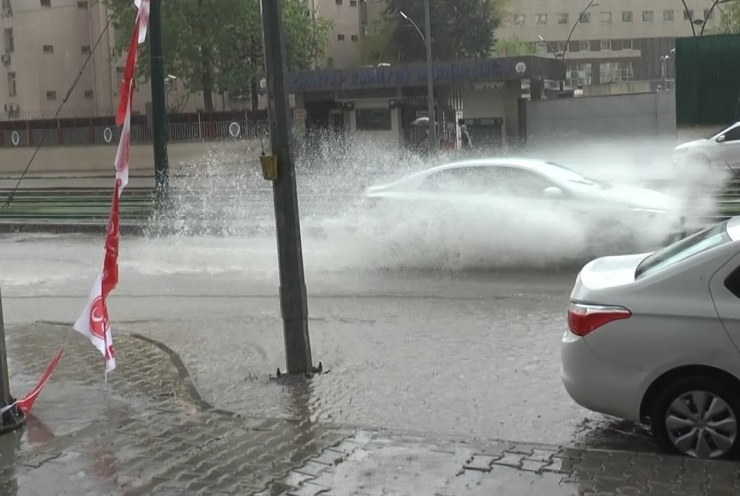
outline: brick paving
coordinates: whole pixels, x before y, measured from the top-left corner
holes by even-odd
[[[189,494],[282,496],[287,495],[390,495],[413,494],[447,495],[536,494],[559,495],[740,495],[740,472],[735,462],[708,462],[644,453],[587,450],[496,441],[470,442],[324,425],[309,420],[247,419],[214,409],[201,399],[177,357],[153,342],[128,334],[117,335],[116,345],[119,368],[103,383],[102,359],[86,340],[61,325],[38,324],[8,329],[8,350],[13,390],[18,396],[32,385],[60,345],[66,343],[65,355],[41,396],[25,429],[0,437],[0,494],[178,495]]]

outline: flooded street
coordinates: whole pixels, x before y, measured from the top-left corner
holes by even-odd
[[[305,243],[306,274],[309,297],[309,324],[315,365],[322,361],[325,372],[306,385],[272,380],[278,367],[284,367],[283,339],[278,297],[275,246],[272,238],[205,238],[124,239],[121,248],[120,285],[109,301],[113,331],[138,333],[164,342],[180,354],[204,397],[218,407],[255,417],[310,418],[323,422],[474,437],[508,439],[557,444],[651,448],[646,435],[633,427],[614,424],[573,404],[559,379],[559,343],[565,328],[565,310],[575,274],[574,269],[522,270],[500,269],[455,272],[405,268],[367,269],[347,255],[360,249],[309,237]],[[101,256],[101,238],[15,235],[3,237],[2,283],[6,323],[10,325],[42,320],[72,323],[80,312]]]

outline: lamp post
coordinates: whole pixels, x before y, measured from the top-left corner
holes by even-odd
[[[579,15],[570,32],[568,37],[565,42],[563,53],[558,58],[558,53],[553,48],[541,35],[538,36],[541,41],[547,44],[547,45],[554,54],[556,59],[560,59],[567,76],[567,67],[565,61],[565,57],[569,47],[569,43],[575,30],[588,10],[593,7],[600,6],[595,0],[591,0]],[[560,81],[560,91],[564,91],[564,81]]]
[[[437,141],[436,118],[434,97],[433,76],[432,42],[431,29],[430,0],[425,0],[424,4],[425,8],[425,20],[426,36],[422,33],[417,24],[402,11],[400,11],[400,15],[406,20],[410,22],[418,32],[425,44],[426,48],[427,80],[427,91],[429,122],[429,147],[430,155],[437,151]]]
[[[172,75],[167,75],[165,78],[165,97],[166,115],[170,114],[169,113],[169,94],[172,89],[172,85],[177,79],[177,77]]]

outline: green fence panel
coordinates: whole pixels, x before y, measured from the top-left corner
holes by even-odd
[[[738,105],[740,101],[740,35],[717,35],[711,36],[680,38],[676,40],[675,68],[676,72],[676,101],[677,123],[681,125],[722,125],[738,120]]]

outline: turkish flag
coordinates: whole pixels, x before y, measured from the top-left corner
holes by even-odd
[[[111,331],[106,303],[103,294],[103,272],[101,271],[96,280],[91,291],[86,305],[83,311],[74,325],[74,329],[88,338],[92,343],[105,357],[105,369],[106,373],[113,371],[116,365]]]

